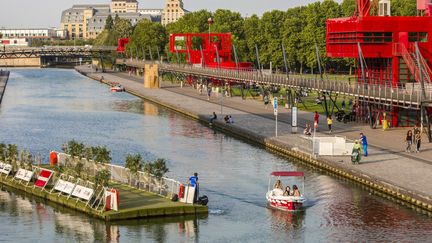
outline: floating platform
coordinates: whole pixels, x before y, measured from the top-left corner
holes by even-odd
[[[92,217],[98,218],[107,221],[125,220],[145,218],[156,217],[179,216],[206,214],[208,213],[208,206],[187,204],[179,202],[174,202],[168,199],[158,195],[140,190],[123,184],[113,183],[109,186],[112,186],[119,190],[120,198],[120,206],[118,211],[108,211],[102,212],[87,206],[85,202],[72,198],[68,198],[57,193],[50,193],[50,187],[44,190],[32,185],[27,185],[16,180],[11,176],[0,175],[0,183],[7,187],[25,192],[32,195],[55,203],[87,214]]]

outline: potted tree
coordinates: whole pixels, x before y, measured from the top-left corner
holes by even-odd
[[[135,185],[136,183],[138,172],[139,171],[142,169],[143,164],[141,155],[139,154],[134,155],[128,154],[126,157],[125,163],[125,167],[128,169],[130,173],[129,182],[130,185]]]
[[[13,144],[8,144],[7,147],[7,155],[6,160],[11,166],[12,164],[12,172],[16,172],[17,168],[18,149],[17,145]]]

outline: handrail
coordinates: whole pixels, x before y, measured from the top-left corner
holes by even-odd
[[[395,87],[388,83],[384,84],[368,84],[368,88],[365,89],[363,85],[361,87],[357,87],[358,84],[349,84],[339,85],[335,82],[323,81],[319,79],[300,77],[288,77],[281,75],[262,75],[256,72],[237,70],[229,70],[204,67],[195,67],[190,65],[159,63],[159,69],[168,72],[176,72],[185,74],[203,76],[211,78],[221,79],[246,83],[250,82],[260,84],[278,85],[288,87],[299,87],[329,92],[336,92],[348,94],[358,97],[365,97],[369,99],[373,99],[388,102],[395,102],[405,106],[406,104],[421,105],[417,103],[419,91],[417,87],[412,91],[403,86]],[[143,68],[145,64],[153,64],[156,62],[145,61],[141,61],[126,59],[118,59],[117,63],[136,67]],[[396,98],[395,94],[401,94]]]

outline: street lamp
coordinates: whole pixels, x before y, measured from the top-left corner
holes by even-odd
[[[210,18],[212,17],[208,18],[207,23],[208,21],[209,29],[209,46],[208,44],[209,48],[211,44],[211,26],[214,22],[212,18]]]

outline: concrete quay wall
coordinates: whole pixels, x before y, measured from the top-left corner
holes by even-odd
[[[9,77],[10,72],[8,71],[0,71],[0,104],[1,104],[6,88]]]
[[[0,59],[0,67],[40,67],[42,63],[41,62],[41,58],[39,57],[24,57],[22,58],[5,58]]]
[[[358,169],[354,169],[346,164],[340,163],[335,158],[320,157],[316,158],[310,154],[300,151],[292,142],[278,138],[263,135],[258,129],[250,129],[234,124],[227,124],[220,120],[216,120],[213,124],[214,128],[233,135],[246,141],[260,145],[269,150],[278,154],[292,159],[293,158],[308,166],[319,169],[334,175],[357,183],[384,197],[394,200],[402,204],[423,212],[432,215],[432,199],[430,195],[420,192],[412,187],[405,187],[401,186],[389,179],[375,176],[371,173],[366,173]],[[77,68],[77,71],[93,79],[100,81],[100,77],[104,76],[104,82],[108,83],[113,82],[121,83],[125,87],[126,91],[136,96],[170,109],[207,124],[210,117],[206,114],[201,114],[192,107],[188,107],[170,99],[164,99],[155,92],[146,92],[142,83],[138,88],[137,81],[127,80],[106,74],[90,73],[83,69]]]

